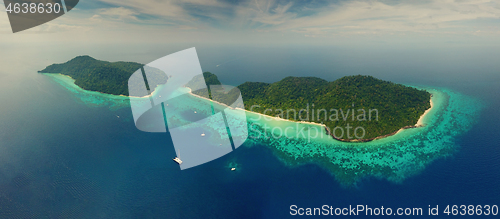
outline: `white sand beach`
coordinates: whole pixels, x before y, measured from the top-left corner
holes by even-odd
[[[424,112],[421,116],[417,122],[418,123],[414,126],[421,127],[419,126],[424,126],[425,124],[423,122],[424,119],[427,114],[433,109],[433,104],[434,106],[433,101],[431,96],[430,102],[430,106],[432,106]]]
[[[271,120],[280,121],[284,121],[302,123],[321,126],[322,127],[327,127],[325,126],[327,125],[318,123],[303,121],[295,121],[282,118],[259,113],[247,110],[246,109],[236,108],[237,109],[243,110],[247,112],[266,117],[270,118]],[[423,121],[426,115],[432,110],[434,105],[433,103],[432,96],[430,100],[430,105],[431,107],[424,112],[419,119],[416,124],[415,127],[421,127],[425,125]],[[194,94],[190,88],[188,88],[191,95],[210,101],[226,106],[230,108],[235,109],[222,103]],[[385,136],[380,136],[373,139],[374,140],[381,139],[390,136],[395,135],[404,130],[405,130],[405,128],[401,128],[396,132],[392,134]]]
[[[295,121],[282,118],[268,115],[255,112],[240,108],[234,108],[226,105],[226,104],[215,101],[198,95],[194,94],[190,88],[186,87],[187,88],[189,89],[189,93],[194,96],[210,101],[214,102],[221,105],[225,106],[232,109],[238,109],[243,110],[247,112],[257,114],[261,116],[263,116],[279,121],[285,121],[303,123],[310,124],[325,127],[325,125],[323,124],[311,122],[303,121]]]

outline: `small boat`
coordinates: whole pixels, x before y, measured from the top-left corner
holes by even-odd
[[[182,160],[180,158],[176,157],[172,160],[174,161],[180,165],[181,163],[182,165]]]
[[[195,114],[198,112],[194,111]]]
[[[235,171],[237,169],[233,167],[232,169],[231,167],[231,171]]]
[[[205,133],[203,133],[202,132],[201,137],[204,137],[205,135]]]

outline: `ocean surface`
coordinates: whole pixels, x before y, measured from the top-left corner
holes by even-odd
[[[203,70],[217,74],[223,83],[237,85],[245,81],[274,82],[286,76],[316,76],[332,81],[345,75],[368,74],[383,79],[427,89],[434,92],[436,106],[426,119],[427,126],[420,129],[410,129],[385,139],[364,144],[340,143],[321,138],[306,144],[301,139],[284,142],[279,139],[252,138],[236,150],[214,161],[182,171],[172,160],[176,153],[168,133],[148,133],[139,131],[135,126],[128,98],[84,91],[73,85],[68,78],[43,75],[35,72],[52,63],[11,66],[0,74],[0,218],[280,218],[290,216],[290,206],[317,208],[326,205],[342,208],[357,205],[367,205],[374,208],[423,208],[426,215],[428,207],[439,205],[440,217],[446,205],[500,205],[500,128],[499,101],[500,65],[486,58],[499,53],[492,52],[478,58],[480,52],[467,50],[467,54],[451,49],[438,52],[415,51],[349,51],[326,49],[310,50],[302,48],[289,48],[279,51],[265,48],[251,49],[220,48],[216,54],[207,54],[212,48],[201,47],[198,51]],[[283,125],[282,121],[265,122],[272,125]],[[236,171],[228,170],[234,166],[238,167]]]

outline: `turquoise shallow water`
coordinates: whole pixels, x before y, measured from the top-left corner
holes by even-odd
[[[75,80],[68,76],[63,75],[59,74],[43,74],[51,78],[56,82],[68,90],[79,100],[86,105],[98,107],[109,106],[110,109],[115,110],[129,105],[129,97],[105,94],[98,92],[88,91],[81,88],[75,84]]]
[[[355,185],[359,180],[371,176],[399,183],[423,170],[436,159],[451,156],[457,149],[455,138],[467,131],[474,125],[484,104],[478,100],[445,88],[438,88],[418,87],[432,93],[434,106],[424,119],[424,127],[403,130],[396,134],[385,138],[363,143],[349,143],[337,141],[325,134],[322,127],[318,125],[263,118],[258,113],[246,112],[247,124],[232,124],[238,126],[247,126],[249,137],[245,144],[248,148],[257,145],[265,145],[270,148],[279,159],[290,166],[315,163],[328,170],[338,181],[347,186]],[[110,95],[86,91],[76,86],[71,78],[61,75],[49,74],[50,77],[73,93],[76,99],[89,106],[107,106],[111,109],[117,109],[130,106],[128,97]],[[174,113],[179,124],[189,123],[189,118],[181,116],[184,111],[200,108],[209,101],[194,97],[190,101],[177,105],[174,110],[180,113]],[[225,127],[204,127],[210,140],[217,142],[221,139],[227,139]],[[229,113],[228,118],[241,115],[237,113],[233,114]],[[214,108],[224,108],[220,105],[214,104]],[[191,125],[185,129],[200,128]],[[142,98],[131,98],[138,100]],[[199,103],[200,107],[195,106]],[[234,138],[236,134],[232,133]]]
[[[452,155],[456,147],[454,138],[470,129],[475,122],[483,105],[480,101],[448,89],[424,88],[433,94],[434,107],[424,118],[424,127],[403,130],[396,134],[388,137],[364,143],[350,143],[335,141],[329,136],[309,139],[293,138],[251,138],[250,142],[269,145],[284,162],[291,165],[310,163],[317,163],[326,168],[344,185],[353,185],[365,176],[374,176],[398,183],[409,177],[418,173],[434,160]],[[266,130],[259,126],[258,131],[263,132]]]

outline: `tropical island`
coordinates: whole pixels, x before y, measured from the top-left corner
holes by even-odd
[[[327,133],[337,140],[346,141],[368,141],[397,133],[400,129],[417,127],[417,123],[421,117],[431,106],[431,94],[426,91],[403,85],[377,79],[371,76],[346,76],[331,82],[315,77],[287,77],[275,83],[247,82],[237,86],[240,92],[236,89],[226,91],[227,96],[213,95],[209,85],[222,85],[215,74],[204,72],[203,76],[208,89],[196,90],[191,92],[196,95],[208,97],[214,101],[228,105],[236,99],[241,93],[246,110],[274,117],[299,122],[310,122],[324,125]],[[52,64],[39,73],[56,73],[66,75],[75,79],[75,84],[86,90],[95,91],[116,95],[128,95],[128,78],[144,65],[132,62],[109,62],[97,60],[89,56],[80,56],[62,64]],[[165,83],[168,78],[163,76]],[[162,77],[159,72],[157,77]]]
[[[355,75],[357,76],[346,76],[331,82],[315,77],[288,77],[272,84],[260,82],[245,82],[237,87],[241,93],[246,110],[270,116],[298,122],[310,122],[324,125],[327,131],[333,138],[343,141],[359,141],[364,142],[392,135],[402,129],[419,127],[418,122],[421,117],[431,106],[431,94],[426,91],[403,85],[377,79],[371,76]],[[234,89],[227,92],[226,96],[218,95],[214,97],[209,90],[203,89],[192,92],[200,96],[208,96],[215,101],[229,105],[237,98],[238,92]],[[221,84],[216,75],[205,71],[203,75],[208,86]]]
[[[128,80],[133,73],[145,65],[134,62],[111,62],[98,60],[92,57],[86,55],[76,57],[66,63],[58,64],[53,64],[38,72],[41,73],[54,73],[68,76],[74,79],[76,84],[83,89],[91,91],[95,91],[107,94],[129,96],[128,89]],[[150,71],[159,83],[166,83],[167,77],[159,71]]]

